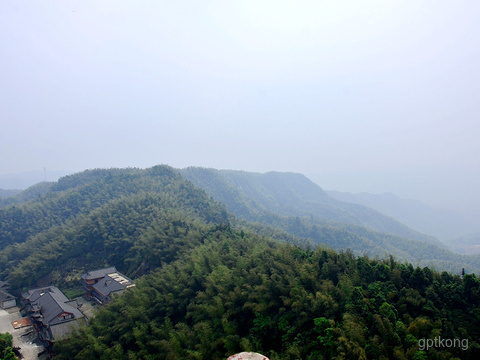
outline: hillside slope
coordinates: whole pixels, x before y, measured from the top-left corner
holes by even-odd
[[[256,221],[259,214],[268,211],[287,216],[314,217],[327,221],[339,222],[362,226],[372,230],[383,232],[440,245],[442,244],[432,237],[410,229],[401,223],[370,208],[356,204],[340,201],[331,197],[317,185],[301,174],[271,172],[263,174],[237,171],[220,170],[190,167],[179,171],[183,176],[204,190],[218,201],[224,203],[228,209],[237,215],[252,221]]]
[[[0,187],[0,201],[4,200],[5,199],[15,195],[22,191],[21,190],[15,189],[1,189]]]
[[[272,173],[262,174],[237,171],[228,171],[193,167],[179,170],[180,174],[202,188],[217,201],[224,203],[227,209],[241,218],[282,229],[295,236],[309,239],[318,244],[324,244],[339,250],[348,248],[358,254],[384,257],[391,254],[400,259],[424,266],[433,266],[439,269],[460,273],[464,267],[468,272],[478,272],[480,268],[480,257],[455,254],[443,247],[437,240],[414,231],[392,219],[364,206],[342,202],[331,198],[318,186],[302,175],[289,173]]]
[[[300,205],[296,199],[309,203],[311,190],[318,191],[315,185],[310,189],[299,186],[295,177],[286,180],[270,179],[264,186],[270,186],[270,192],[260,193],[258,185],[243,193],[226,181],[213,183],[212,187],[226,198],[231,197],[238,206],[235,212],[250,214],[256,223],[240,220],[228,213],[224,205],[208,196],[204,191],[183,178],[176,170],[166,166],[157,166],[149,169],[103,169],[91,170],[65,177],[54,183],[48,183],[43,194],[0,210],[0,279],[9,281],[13,287],[20,288],[46,282],[65,283],[66,287],[75,286],[75,277],[88,268],[113,265],[130,276],[138,276],[149,272],[164,263],[163,257],[167,257],[169,262],[184,250],[201,243],[208,232],[216,226],[231,226],[282,241],[306,245],[323,244],[336,249],[350,249],[356,254],[385,257],[392,254],[398,259],[457,273],[463,268],[468,272],[480,272],[480,257],[458,255],[436,246],[394,235],[372,231],[363,226],[322,220],[307,211],[303,213],[310,216],[284,216]],[[250,197],[255,192],[262,196],[261,205]],[[314,201],[321,201],[325,196],[319,190]],[[265,210],[266,206],[276,209],[281,213]],[[148,253],[149,247],[156,255],[152,257]],[[170,242],[177,244],[170,249]],[[272,195],[282,193],[283,197]]]
[[[90,325],[67,339],[55,345],[56,360],[117,359],[134,360],[201,359],[224,360],[230,355],[243,351],[261,352],[273,360],[360,359],[476,359],[480,354],[480,313],[477,305],[480,298],[480,282],[473,274],[460,277],[398,263],[391,259],[380,261],[322,249],[313,251],[280,244],[232,229],[221,229],[209,239],[180,258],[137,281],[137,286],[100,311]],[[460,345],[426,350],[423,341],[440,335],[444,339],[463,339]]]
[[[370,194],[366,193],[354,194],[345,192],[331,191],[326,192],[331,196],[342,201],[349,202],[366,206],[381,212],[398,220],[410,227],[425,234],[429,234],[443,241],[451,240],[469,233],[480,230],[479,225],[472,224],[460,215],[452,211],[436,209],[416,200],[403,199],[393,194]]]
[[[147,170],[117,169],[88,171],[61,179],[58,183],[53,183],[45,194],[32,200],[0,209],[0,245],[0,278],[9,281],[14,289],[36,284],[46,276],[63,282],[63,274],[78,273],[85,269],[111,264],[131,275],[136,271],[141,273],[157,266],[163,261],[161,256],[154,257],[156,246],[176,247],[177,238],[187,243],[193,228],[197,232],[206,227],[228,225],[229,217],[224,207],[215,202],[202,191],[186,181],[169,167],[159,166]],[[191,245],[199,241],[198,235]],[[165,241],[173,242],[165,245]]]
[[[0,209],[0,279],[8,281],[16,289],[51,283],[67,288],[76,288],[79,275],[89,269],[112,265],[131,277],[140,276],[177,258],[187,250],[200,244],[220,227],[230,227],[230,223],[236,221],[233,215],[227,213],[224,207],[167,166],[157,166],[146,170],[132,169],[103,169],[91,170],[65,177],[54,183],[49,183],[43,194],[7,207]],[[280,230],[257,225],[256,232],[283,241],[306,245],[308,240],[299,239]],[[246,231],[250,226],[244,223],[243,227]]]
[[[165,166],[157,166],[146,170],[134,169],[103,169],[89,170],[62,178],[57,183],[42,183],[48,185],[42,193],[13,205],[0,209],[0,249],[10,244],[20,243],[26,241],[33,235],[55,226],[59,226],[78,216],[87,214],[93,210],[102,206],[113,200],[145,192],[160,193],[176,197],[180,200],[188,202],[189,197],[193,199],[190,205],[200,207],[212,201],[204,193],[187,182],[172,169]],[[31,187],[16,196],[21,197],[31,192]],[[224,209],[224,216],[227,216]],[[40,184],[33,187],[37,188]]]
[[[320,221],[312,216],[289,216],[258,209],[257,217],[270,226],[239,220],[222,205],[167,166],[157,166],[146,170],[118,169],[87,171],[61,179],[40,196],[0,210],[9,231],[2,231],[8,243],[0,252],[0,279],[8,281],[15,292],[38,285],[55,284],[63,290],[78,291],[79,275],[87,270],[112,265],[136,281],[136,286],[97,313],[90,325],[55,347],[57,359],[223,359],[232,353],[255,350],[267,354],[272,360],[334,358],[347,353],[349,358],[387,358],[418,359],[424,355],[418,348],[419,340],[437,335],[468,339],[470,346],[467,350],[440,349],[437,359],[478,355],[478,302],[480,298],[480,282],[474,274],[467,274],[463,278],[429,268],[419,268],[387,256],[395,251],[404,251],[405,258],[420,254],[443,268],[463,265],[480,268],[471,257],[453,256],[447,251],[426,243],[370,230],[358,225]],[[386,255],[382,260],[358,257],[351,251],[336,252],[321,246],[301,247],[283,244],[275,239],[306,245],[306,239],[362,253]],[[308,200],[308,194],[292,186],[289,195],[279,201],[288,208],[292,194]],[[267,194],[263,202],[272,201]],[[278,182],[279,190],[286,183]]]

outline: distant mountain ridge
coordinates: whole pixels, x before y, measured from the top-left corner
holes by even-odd
[[[7,280],[13,288],[20,289],[25,286],[37,284],[45,279],[61,283],[68,274],[86,270],[92,266],[97,267],[112,264],[128,275],[145,271],[181,254],[180,249],[188,248],[201,241],[201,235],[212,227],[228,225],[229,218],[225,208],[183,178],[171,168],[166,166],[157,166],[145,170],[133,169],[97,169],[67,176],[54,183],[42,183],[49,185],[45,192],[37,197],[0,209],[0,279]]]
[[[65,176],[72,173],[71,171],[67,171],[63,170],[62,171],[48,170],[44,171],[32,171],[19,173],[9,174],[0,174],[0,189],[16,189],[23,190],[41,182],[48,182],[57,181],[61,177]]]
[[[13,196],[17,194],[23,190],[13,189],[1,189],[0,187],[0,201]]]
[[[447,244],[452,250],[461,254],[471,255],[472,254],[480,254],[480,232],[475,233],[471,233],[455,239]]]
[[[48,192],[48,191],[53,184],[52,182],[41,182],[31,186],[25,190],[0,190],[0,194],[3,192],[9,194],[8,196],[0,197],[0,208],[10,205],[14,204],[18,204],[24,202],[37,198]]]
[[[443,241],[453,240],[454,239],[476,231],[480,231],[480,226],[471,223],[455,212],[433,208],[417,200],[404,199],[390,193],[382,194],[377,194],[361,193],[355,194],[347,192],[331,191],[327,191],[328,195],[342,201],[363,205],[369,207],[398,220],[411,228],[426,234],[432,235]]]
[[[182,175],[206,191],[217,200],[225,204],[230,211],[251,221],[255,221],[259,213],[266,211],[271,211],[284,216],[290,216],[317,217],[325,221],[332,221],[364,226],[372,230],[393,234],[412,239],[440,245],[439,241],[432,237],[413,230],[396,220],[368,207],[338,200],[332,197],[319,186],[302,174],[271,172],[263,174],[240,171],[207,169],[190,167],[179,171]]]
[[[230,226],[280,241],[312,246],[323,244],[334,249],[372,256],[387,257],[391,254],[399,260],[459,273],[463,267],[468,272],[480,272],[480,257],[455,254],[435,244],[435,240],[413,231],[398,222],[375,211],[359,205],[346,203],[330,198],[321,188],[300,174],[274,172],[265,174],[195,168],[180,170],[165,166],[156,166],[148,169],[94,169],[67,176],[54,183],[41,183],[14,196],[16,203],[0,208],[0,275],[18,286],[22,285],[26,274],[46,274],[56,264],[66,264],[67,259],[78,259],[79,249],[83,249],[82,259],[70,265],[82,269],[94,249],[101,250],[94,258],[96,264],[111,263],[108,259],[117,259],[115,265],[129,276],[131,271],[143,271],[142,258],[134,249],[143,249],[158,237],[154,233],[167,233],[159,238],[168,243],[178,229],[195,227],[201,229],[198,224],[204,223],[208,226]],[[160,221],[163,216],[178,225],[152,229],[150,224]],[[69,269],[65,268],[57,273],[57,279]],[[123,255],[126,251],[132,252],[127,258]],[[103,247],[109,248],[108,254],[104,252]],[[195,223],[185,223],[186,218]]]
[[[197,186],[203,189],[217,201],[225,205],[227,209],[235,215],[248,221],[282,229],[292,235],[340,250],[350,249],[355,253],[383,257],[393,254],[396,258],[408,261],[421,266],[430,266],[458,273],[463,270],[477,272],[480,267],[480,256],[466,256],[453,253],[435,238],[415,231],[393,219],[365,206],[340,201],[331,197],[317,185],[301,174],[272,172],[264,174],[236,171],[191,167],[178,170],[180,174]]]

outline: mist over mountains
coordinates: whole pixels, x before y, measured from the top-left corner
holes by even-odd
[[[47,350],[59,360],[222,360],[242,351],[262,353],[271,360],[411,360],[480,359],[480,135],[479,106],[480,2],[421,1],[156,1],[115,1],[4,1],[0,13],[1,82],[0,91],[0,306],[5,288],[15,296],[42,285],[55,286],[72,299],[83,294],[79,282],[83,272],[113,266],[136,284],[99,311],[87,326]],[[469,342],[466,347],[425,349],[420,344],[441,337]],[[6,358],[3,341],[0,333],[0,359]]]
[[[433,236],[414,230],[391,216],[387,216],[371,207],[357,203],[339,200],[339,194],[327,192],[301,174],[272,172],[263,174],[242,171],[222,170],[190,167],[174,170],[197,187],[203,190],[216,201],[225,206],[227,210],[240,219],[284,232],[304,241],[319,245],[323,244],[338,250],[349,249],[358,254],[384,257],[392,254],[400,260],[405,260],[424,266],[426,265],[458,273],[464,268],[471,272],[480,270],[477,257],[467,257],[449,252],[442,243]],[[59,195],[70,188],[66,184],[73,183],[79,189],[96,184],[93,188],[100,186],[97,182],[105,176],[114,177],[117,185],[125,192],[131,186],[123,182],[132,177],[145,178],[150,170],[128,169],[94,170],[63,177],[58,183],[46,182],[39,183],[23,191],[0,199],[0,205],[4,207],[3,216],[13,216],[8,207],[15,204],[25,206],[31,201],[37,207],[50,206],[53,193]],[[12,228],[11,236],[18,236],[2,242],[14,243],[27,236],[33,228],[26,225],[32,223],[27,211],[24,216],[24,225],[17,225]],[[75,207],[81,211],[85,211],[81,203],[92,205],[92,201],[84,199]],[[61,223],[55,223],[56,216],[52,216],[45,225],[50,226]],[[79,200],[89,193],[88,187],[83,190]],[[118,193],[119,189],[112,188],[108,194]],[[104,195],[105,201],[112,195]],[[97,179],[96,173],[104,175]]]
[[[72,173],[71,171],[59,170],[50,171],[49,169],[44,171],[32,171],[20,173],[10,174],[0,174],[0,189],[11,190],[23,190],[40,182],[47,181],[49,182],[56,181],[61,177],[68,175]],[[1,194],[0,192],[0,196],[4,196]]]
[[[326,191],[331,196],[339,200],[363,205],[376,210],[386,215],[396,219],[406,225],[423,233],[432,235],[441,240],[445,241],[452,240],[461,236],[480,230],[480,226],[471,222],[455,211],[451,211],[433,208],[417,200],[403,199],[391,193],[381,194],[374,194],[364,193],[354,194],[346,192],[332,191]]]
[[[315,189],[316,195],[321,197],[324,204],[328,204],[332,208],[340,205],[335,200],[343,202],[343,206],[349,206],[351,211],[357,205],[363,205],[362,212],[374,210],[395,220],[420,233],[434,237],[449,244],[453,244],[455,240],[465,236],[470,238],[476,233],[480,232],[480,226],[478,222],[473,221],[471,217],[453,210],[435,208],[417,200],[403,198],[391,193],[378,194],[345,192],[334,190],[324,190],[318,185],[309,180],[304,182],[300,185],[311,190]],[[69,171],[35,171],[16,174],[0,175],[0,199],[5,199],[45,180],[49,182],[56,181],[61,177],[68,175]],[[263,194],[259,196],[264,198],[256,205],[265,207],[268,203]],[[228,172],[238,174],[242,171],[222,171],[225,177]],[[292,176],[305,177],[304,175],[291,173]],[[39,190],[34,188],[28,192],[34,192]],[[22,196],[29,196],[27,191]],[[337,216],[348,216],[345,214],[341,215],[337,213]],[[184,174],[189,173],[183,170]]]
[[[197,168],[188,168],[179,172],[185,177],[190,180],[196,185],[206,190],[213,198],[225,204],[230,211],[251,221],[256,221],[259,215],[267,211],[284,216],[291,216],[310,217],[327,221],[357,225],[376,231],[394,234],[439,245],[438,240],[412,230],[397,221],[367,207],[337,200],[326,193],[323,189],[301,174],[271,172],[263,174],[240,171],[233,171]]]

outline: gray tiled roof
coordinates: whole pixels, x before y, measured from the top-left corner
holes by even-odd
[[[114,266],[108,268],[93,270],[86,273],[81,276],[82,279],[87,280],[98,279],[103,277],[108,274],[112,273],[117,272],[116,268]]]
[[[58,316],[63,313],[68,313],[73,314],[74,318],[82,318],[83,314],[79,310],[75,301],[71,301],[57,288],[53,286],[52,286],[29,290],[21,296],[28,300],[34,309],[39,309],[42,316],[41,319],[42,323],[46,325],[55,325],[66,321],[62,319],[58,319]]]
[[[56,294],[58,300],[64,302],[68,302],[69,300],[68,299],[57,287],[53,286],[45,286],[47,287],[38,288],[29,290],[21,295],[26,300],[27,300],[31,303],[33,303],[37,301],[43,294],[47,293],[51,293]]]
[[[79,318],[83,317],[83,315],[76,306],[73,306],[63,301],[63,298],[57,294],[53,293],[46,293],[38,299],[36,303],[40,306],[42,317],[43,315],[42,322],[46,325],[53,325],[65,322],[65,320],[59,319],[58,320],[58,316],[63,313],[69,313],[74,315],[74,318]]]
[[[3,290],[0,290],[0,302],[7,301],[15,299],[15,297],[9,293]]]
[[[134,285],[133,281],[125,276],[120,274],[118,272],[106,276],[96,284],[93,287],[98,293],[105,297],[111,294],[111,293],[123,290]]]

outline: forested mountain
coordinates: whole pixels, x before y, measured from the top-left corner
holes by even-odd
[[[318,244],[324,244],[339,250],[349,248],[357,254],[383,257],[393,254],[396,258],[424,266],[432,266],[438,269],[459,273],[465,268],[469,272],[480,272],[480,257],[455,254],[443,247],[437,240],[414,231],[394,220],[364,206],[342,202],[331,198],[318,186],[300,174],[274,172],[265,174],[198,168],[186,168],[179,171],[183,176],[202,188],[217,201],[224,203],[227,209],[239,217],[282,229],[295,236],[309,239]]]
[[[301,174],[272,172],[263,174],[238,171],[221,170],[191,167],[180,170],[181,174],[196,185],[202,188],[215,199],[225,204],[230,211],[237,215],[251,221],[256,221],[261,215],[267,211],[286,216],[313,217],[327,221],[339,222],[362,226],[368,229],[392,234],[440,245],[436,239],[412,230],[395,220],[367,207],[361,205],[340,201],[330,196],[317,185]]]
[[[290,359],[477,359],[480,354],[480,313],[477,305],[480,300],[480,282],[475,275],[467,275],[463,278],[399,263],[391,259],[380,261],[322,249],[314,251],[276,243],[229,228],[217,228],[202,244],[185,253],[181,258],[138,280],[135,287],[107,307],[99,311],[90,325],[55,346],[56,359],[66,360],[75,359],[203,359],[222,360],[239,351],[254,351],[267,355],[271,360]],[[426,349],[426,340],[439,338],[457,341],[454,346],[438,346]]]
[[[21,192],[21,190],[15,189],[0,189],[0,200],[10,197],[20,192]]]
[[[212,201],[200,190],[195,188],[184,180],[170,168],[160,166],[145,170],[129,169],[89,170],[78,174],[67,176],[54,183],[45,183],[49,187],[42,194],[31,200],[7,207],[0,211],[0,249],[10,244],[24,242],[31,236],[39,233],[52,227],[62,225],[67,221],[81,215],[86,214],[113,200],[139,193],[146,192],[160,193],[183,199],[188,196],[184,193],[202,194],[204,202]],[[195,206],[201,206],[201,199],[192,200]],[[31,192],[30,187],[26,192]]]
[[[331,191],[326,191],[329,195],[339,200],[358,204],[366,206],[399,220],[411,228],[426,234],[432,235],[443,241],[454,239],[480,229],[479,225],[471,223],[455,212],[433,208],[417,200],[402,199],[393,194],[370,194],[366,193],[354,194],[345,192]]]
[[[222,205],[214,201],[201,190],[182,178],[178,173],[168,166],[157,166],[146,170],[134,169],[103,169],[91,170],[61,178],[57,183],[43,183],[33,187],[42,187],[44,193],[27,200],[22,192],[18,198],[24,200],[0,210],[0,279],[8,281],[15,290],[31,286],[52,283],[68,288],[77,288],[79,275],[89,269],[113,265],[129,276],[139,276],[180,256],[183,250],[200,244],[210,231],[217,226],[229,226],[231,221],[237,222]],[[293,243],[307,245],[307,240],[293,237],[277,229],[256,225],[255,230],[259,233]],[[24,193],[33,193],[30,187]]]
[[[446,244],[453,250],[459,253],[464,254],[480,254],[480,232],[476,232],[478,233],[473,233],[463,236],[457,238],[451,241]]]
[[[54,183],[40,183],[10,198],[15,200],[14,204],[0,209],[0,257],[0,276],[18,287],[30,286],[43,280],[62,280],[62,275],[72,271],[77,274],[87,267],[102,266],[116,260],[115,266],[129,275],[144,273],[159,265],[138,262],[139,241],[144,241],[145,234],[159,231],[155,224],[163,219],[190,227],[192,221],[218,225],[229,224],[285,241],[307,244],[323,244],[336,249],[350,249],[357,254],[386,257],[392,254],[399,259],[459,274],[464,267],[467,272],[480,272],[480,257],[456,255],[445,249],[422,242],[369,230],[362,226],[321,220],[322,203],[330,203],[325,192],[301,175],[272,173],[265,176],[239,172],[225,172],[229,176],[223,179],[216,170],[188,168],[186,172],[214,174],[198,178],[211,181],[208,186],[200,184],[235,214],[258,223],[243,223],[228,213],[221,204],[214,201],[171,168],[163,166],[147,169],[98,169],[67,176]],[[110,230],[99,235],[99,227]],[[344,218],[352,217],[346,210]],[[301,216],[288,216],[295,212]],[[335,210],[340,213],[338,208],[326,206]]]
[[[301,175],[290,175],[285,179],[278,179],[277,174],[270,174],[274,178],[267,181],[271,194],[280,193],[284,195],[275,197],[267,192],[262,201],[264,205],[273,208],[282,206],[287,209],[279,212],[267,211],[251,198],[228,183],[214,183],[218,193],[217,200],[222,201],[235,213],[249,220],[255,219],[257,223],[243,222],[228,214],[223,205],[214,201],[167,165],[148,169],[98,169],[67,176],[54,183],[41,183],[12,197],[16,202],[0,210],[0,279],[8,280],[16,289],[48,282],[62,283],[67,287],[75,287],[78,276],[84,269],[111,264],[131,276],[147,273],[163,263],[145,253],[148,247],[155,248],[154,242],[178,236],[179,241],[198,245],[207,229],[202,228],[205,224],[220,225],[228,224],[269,237],[299,244],[324,244],[336,249],[350,249],[357,254],[386,257],[392,254],[398,259],[457,273],[463,268],[468,272],[480,272],[480,257],[456,255],[446,250],[426,243],[372,231],[360,226],[343,223],[327,222],[311,215],[302,217],[282,215],[299,205],[296,199],[320,201],[327,196],[313,183],[302,189],[298,180]],[[180,253],[177,248],[190,247],[182,243],[174,246],[173,253]],[[260,189],[253,186],[247,193],[259,193]],[[192,230],[197,240],[191,240]]]
[[[159,265],[164,259],[155,257],[155,246],[160,246],[167,238],[173,254],[179,253],[177,247],[183,247],[173,240],[182,241],[194,246],[195,242],[189,240],[192,236],[209,224],[220,225],[228,224],[228,214],[221,205],[211,200],[204,192],[185,180],[169,167],[159,166],[147,170],[127,169],[93,170],[66,177],[51,186],[48,192],[38,198],[0,210],[0,246],[0,278],[9,281],[14,288],[21,288],[45,281],[66,281],[66,274],[78,275],[82,271],[107,264],[113,264],[128,274],[142,273]],[[71,276],[73,283],[76,276]]]
[[[469,272],[479,270],[478,258],[457,255],[428,243],[373,231],[359,225],[321,220],[309,212],[317,208],[314,203],[303,216],[288,216],[301,202],[322,202],[326,194],[314,187],[301,188],[296,176],[281,180],[274,174],[264,185],[270,188],[258,202],[252,195],[260,190],[254,185],[243,193],[227,181],[211,184],[224,198],[216,201],[167,165],[146,169],[98,169],[67,176],[54,183],[44,183],[17,195],[15,203],[0,209],[0,280],[9,281],[13,292],[40,285],[53,284],[71,292],[79,288],[79,275],[88,270],[112,265],[136,281],[136,286],[98,312],[90,324],[68,339],[55,345],[57,359],[223,359],[238,351],[259,351],[273,359],[419,359],[476,358],[478,354],[480,281],[473,273],[462,277],[402,262],[416,254],[444,269],[463,267]],[[462,339],[461,347],[421,349],[421,341],[439,336]],[[232,212],[246,212],[243,220],[228,212],[220,200],[238,205]],[[384,260],[357,257],[358,253],[384,255]],[[353,250],[338,252],[318,245],[323,243],[333,247]],[[247,222],[248,216],[255,216],[256,223]]]
[[[13,190],[9,191],[7,190],[3,190],[8,196],[0,197],[0,208],[8,206],[8,205],[17,204],[31,200],[37,198],[46,193],[53,184],[49,182],[42,182],[37,184],[36,184],[23,191],[19,190]]]

